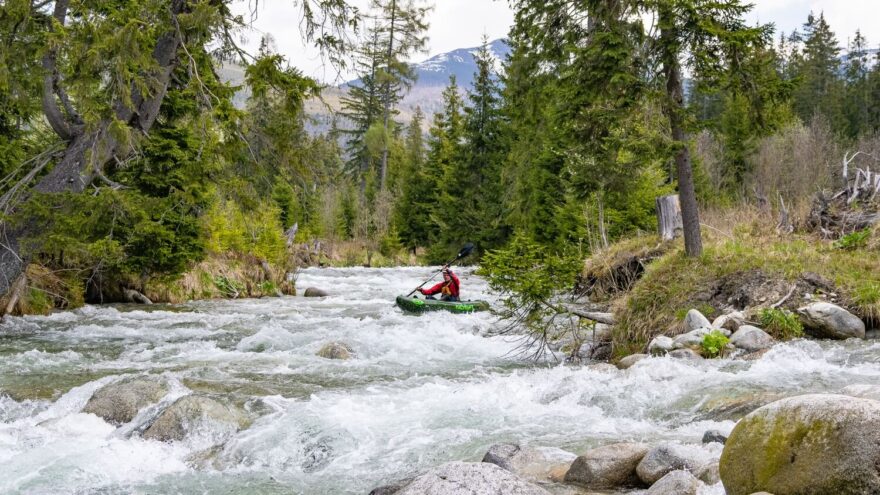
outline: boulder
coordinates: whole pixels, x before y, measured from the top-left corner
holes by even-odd
[[[777,495],[810,494],[835,494],[840,495],[880,493],[880,428],[880,401],[837,395],[814,394],[786,398],[759,408],[741,420],[732,431],[721,456],[720,474],[728,495],[745,495],[764,490]]]
[[[669,353],[669,356],[677,359],[694,360],[703,360],[702,356],[697,352],[691,349],[677,349]]]
[[[523,478],[541,482],[552,481],[561,482],[572,463],[577,456],[572,453],[557,448],[547,447],[536,447],[522,446],[515,444],[496,444],[491,447],[485,455],[482,462],[492,463]]]
[[[316,354],[319,357],[327,359],[347,360],[352,358],[354,353],[351,347],[344,343],[340,342],[331,342],[324,345]]]
[[[176,441],[184,439],[189,433],[201,428],[215,429],[219,431],[233,432],[239,430],[244,422],[244,418],[239,411],[208,397],[192,395],[188,395],[179,399],[162,411],[150,426],[143,432],[143,438],[162,441]]]
[[[324,297],[329,295],[327,292],[321,289],[313,287],[310,287],[304,290],[303,297]]]
[[[677,470],[669,473],[664,476],[649,488],[645,495],[696,495],[700,486],[700,482],[692,473],[682,470]]]
[[[674,338],[674,348],[678,349],[687,348],[700,348],[704,337],[712,330],[707,327],[690,331],[684,334],[679,335]]]
[[[720,465],[718,461],[713,461],[699,469],[695,474],[696,478],[708,485],[713,485],[718,483],[721,481],[720,474]]]
[[[81,412],[94,414],[102,418],[107,422],[118,426],[132,421],[141,409],[151,404],[158,403],[167,393],[167,388],[161,380],[149,377],[140,377],[132,379],[127,379],[107,385],[96,391]]]
[[[495,495],[499,494],[512,495],[550,495],[546,490],[524,480],[492,463],[481,462],[477,463],[469,462],[449,462],[418,476],[394,495]]]
[[[713,460],[709,454],[701,448],[693,446],[688,446],[666,442],[651,449],[639,463],[636,470],[639,477],[644,483],[651,485],[655,483],[665,475],[676,470],[684,470],[694,473]]]
[[[695,309],[691,309],[687,314],[684,321],[686,331],[691,331],[704,328],[707,329],[712,327],[711,323],[702,313]]]
[[[621,359],[617,364],[617,368],[623,370],[628,369],[638,362],[644,359],[650,357],[646,354],[632,354]]]
[[[858,338],[865,339],[865,325],[862,320],[848,311],[834,304],[823,302],[816,302],[798,309],[798,314],[804,326],[818,334],[819,336],[836,339]]]
[[[713,321],[711,325],[713,329],[725,330],[729,332],[735,332],[741,325],[745,324],[746,319],[744,313],[739,311],[725,314],[718,317]],[[729,337],[730,333],[727,334]]]
[[[731,337],[730,342],[736,347],[751,352],[755,352],[772,347],[775,341],[771,336],[761,329],[750,325],[741,325],[737,331]]]
[[[576,458],[565,476],[565,481],[596,489],[640,486],[641,482],[636,472],[636,467],[649,450],[648,445],[635,443],[617,443],[593,449]]]
[[[717,430],[708,430],[704,432],[702,439],[702,443],[705,444],[714,442],[723,444],[727,441],[727,437]]]
[[[651,355],[664,355],[670,352],[674,349],[674,342],[672,338],[660,335],[654,338],[650,343],[648,347],[648,353]]]

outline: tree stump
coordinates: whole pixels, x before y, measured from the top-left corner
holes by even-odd
[[[656,198],[656,210],[657,214],[659,235],[665,241],[671,240],[682,235],[683,229],[683,223],[680,204],[678,195],[668,195]]]

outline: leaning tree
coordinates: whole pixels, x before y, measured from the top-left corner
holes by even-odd
[[[230,0],[8,0],[0,5],[0,92],[0,131],[6,134],[0,144],[12,142],[28,132],[43,129],[52,137],[41,141],[42,148],[19,146],[31,154],[5,170],[0,208],[4,212],[0,252],[0,296],[4,295],[21,279],[29,257],[21,241],[38,233],[39,227],[23,219],[9,223],[16,214],[16,207],[33,194],[85,193],[96,188],[121,186],[110,179],[108,171],[131,160],[157,120],[170,84],[202,84],[221,60],[234,58],[246,64],[250,57],[235,43],[246,20],[232,13]],[[348,30],[357,26],[358,11],[343,0],[292,0],[302,18],[302,35],[326,52],[334,63],[340,61]],[[204,87],[205,99],[209,99],[210,90]],[[256,12],[257,0],[249,5]],[[181,76],[188,81],[174,81]]]

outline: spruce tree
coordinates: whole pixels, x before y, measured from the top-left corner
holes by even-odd
[[[795,69],[799,82],[794,94],[793,108],[802,121],[809,122],[817,115],[821,115],[828,120],[833,129],[842,129],[843,125],[842,97],[844,88],[840,76],[840,50],[836,39],[822,13],[817,17],[811,12],[800,36],[803,45],[802,53],[796,61]]]
[[[868,45],[865,37],[857,30],[848,50],[844,72],[846,87],[846,93],[844,105],[844,111],[847,125],[846,132],[852,139],[870,131],[869,110],[872,104],[870,96],[869,78],[871,66],[867,49]]]

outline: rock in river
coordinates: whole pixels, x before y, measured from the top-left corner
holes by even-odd
[[[701,483],[694,475],[687,471],[681,470],[677,470],[669,473],[664,476],[649,488],[645,495],[697,495],[698,490]]]
[[[636,472],[636,467],[649,450],[649,445],[634,443],[617,443],[593,449],[578,457],[571,466],[565,477],[566,482],[578,484],[590,488],[600,489],[639,486],[641,482]]]
[[[729,437],[721,457],[720,474],[728,495],[744,495],[765,491],[778,495],[811,494],[826,494],[847,495],[880,493],[880,401],[845,396],[812,394],[782,399],[755,410],[738,423]]]
[[[865,339],[865,325],[862,320],[845,309],[833,304],[825,302],[816,302],[798,309],[798,314],[804,326],[816,332],[824,337],[836,339],[858,338]]]
[[[710,329],[712,325],[710,321],[699,311],[695,309],[690,309],[685,318],[685,326],[687,331],[692,331],[700,329]]]
[[[188,395],[179,399],[162,411],[155,420],[143,434],[143,438],[163,441],[182,440],[191,432],[203,427],[217,431],[233,432],[239,430],[245,419],[239,411],[216,400],[204,396]]]
[[[327,359],[347,360],[353,357],[354,352],[350,346],[341,342],[331,342],[324,345],[316,354],[319,357]]]
[[[561,482],[572,463],[577,456],[569,452],[554,447],[533,447],[514,444],[497,444],[492,446],[484,456],[483,461],[494,464],[521,477],[537,481],[550,481]]]
[[[469,462],[449,462],[418,476],[395,495],[495,495],[499,494],[512,495],[551,495],[546,490],[524,480],[492,463],[481,462],[477,463]]]
[[[131,379],[127,379],[107,385],[95,392],[81,412],[94,414],[102,418],[106,421],[117,426],[131,421],[142,408],[160,401],[168,391],[162,380],[150,377],[139,377]]]
[[[761,329],[750,325],[741,325],[738,329],[731,337],[730,342],[737,348],[750,352],[754,352],[772,347],[775,341],[771,336]]]
[[[688,446],[667,442],[660,444],[649,451],[637,466],[637,474],[644,483],[651,485],[655,483],[665,475],[676,470],[684,470],[694,473],[704,466],[712,461],[710,454],[701,448],[694,446]]]
[[[308,287],[304,292],[303,297],[324,297],[329,295],[327,292],[321,289],[313,287]]]

